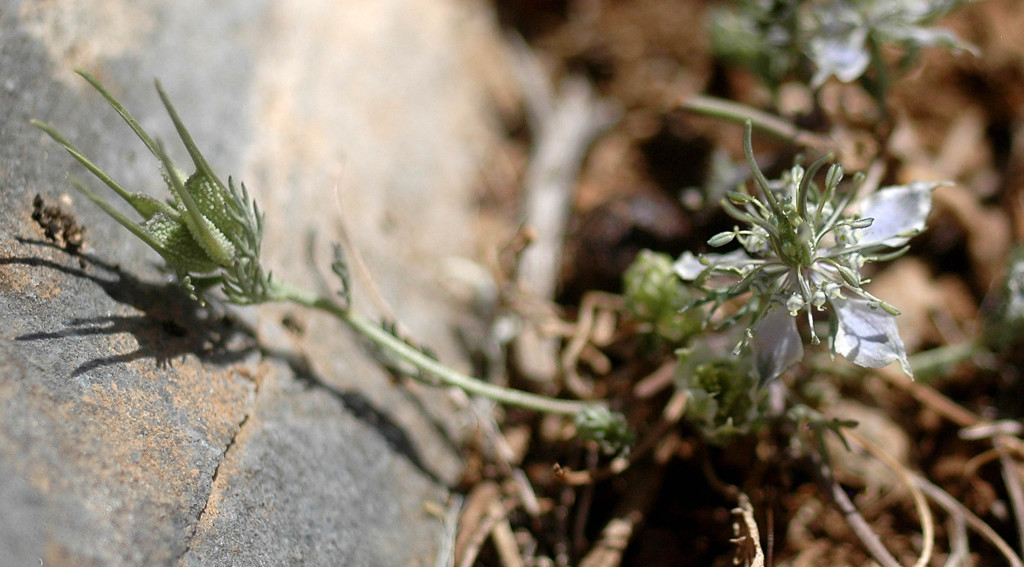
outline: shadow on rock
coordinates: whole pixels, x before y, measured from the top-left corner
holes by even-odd
[[[0,258],[0,265],[20,264],[60,271],[73,277],[86,279],[96,284],[112,299],[142,312],[138,315],[118,315],[70,319],[67,327],[57,331],[31,333],[14,337],[18,341],[41,341],[78,336],[129,334],[134,336],[139,346],[135,351],[97,358],[83,363],[71,375],[77,376],[94,369],[151,357],[159,364],[165,364],[177,357],[195,353],[202,361],[218,364],[229,364],[240,360],[256,350],[255,332],[212,303],[202,306],[190,298],[181,287],[164,283],[148,283],[121,271],[118,266],[109,264],[91,255],[68,252],[80,260],[78,268],[39,258]],[[114,277],[108,279],[86,272],[86,265],[96,267]],[[19,239],[24,244],[61,248],[49,242]]]
[[[392,451],[400,455],[424,475],[437,484],[446,485],[438,473],[428,465],[403,427],[395,422],[387,413],[376,406],[363,394],[354,390],[341,390],[327,382],[316,374],[308,360],[303,356],[288,352],[283,352],[264,348],[263,352],[265,356],[286,362],[295,376],[309,387],[324,390],[333,396],[357,419],[378,433]],[[435,427],[439,431],[441,439],[454,451],[458,451],[456,445],[436,422]],[[419,411],[426,412],[425,408],[418,406]]]
[[[79,260],[79,268],[39,258],[0,258],[0,265],[19,264],[53,270],[94,282],[112,299],[142,312],[138,315],[72,318],[67,327],[58,331],[30,333],[15,337],[16,341],[44,341],[64,338],[129,333],[135,337],[139,346],[135,351],[92,359],[77,367],[71,376],[78,376],[94,369],[151,357],[162,365],[179,356],[194,354],[206,363],[231,364],[258,350],[264,356],[285,362],[299,380],[311,387],[329,392],[355,417],[378,433],[389,447],[435,483],[443,485],[444,481],[425,461],[406,432],[388,414],[377,407],[361,392],[339,390],[315,374],[305,357],[259,345],[254,331],[211,302],[201,306],[179,286],[167,283],[147,283],[92,255],[69,251],[48,241],[19,239],[20,243],[57,248]],[[86,266],[94,266],[114,277],[108,279],[86,272]],[[441,438],[456,452],[456,446],[440,425],[435,423]],[[430,415],[417,398],[411,395],[420,410]]]

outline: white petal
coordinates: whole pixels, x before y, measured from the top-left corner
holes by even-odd
[[[674,264],[673,268],[677,275],[685,281],[692,281],[698,278],[700,274],[708,267],[700,262],[699,258],[687,250]]]
[[[915,234],[923,230],[925,226],[925,221],[931,209],[931,192],[943,183],[913,182],[904,186],[892,186],[881,189],[860,200],[860,210],[862,217],[873,219],[872,225],[858,232],[858,244],[882,244],[895,248],[903,245]]]
[[[836,25],[831,29],[822,30],[824,33],[811,39],[809,43],[809,55],[818,68],[812,80],[812,88],[820,87],[831,75],[835,75],[841,82],[848,83],[854,81],[865,72],[870,62],[870,55],[865,46],[867,35],[867,28],[855,22],[847,21]]]
[[[755,324],[750,342],[754,359],[754,367],[760,383],[764,384],[777,377],[803,357],[803,345],[794,317],[782,306],[774,306]]]
[[[735,250],[725,254],[704,254],[699,257],[688,251],[683,253],[673,266],[674,271],[685,281],[692,281],[697,279],[703,271],[712,265],[725,268],[732,267],[742,268],[751,262],[751,258],[742,250]],[[702,263],[702,259],[708,263]]]
[[[908,377],[913,376],[907,357],[905,346],[899,335],[894,317],[880,308],[871,309],[864,299],[833,299],[831,303],[835,311],[838,324],[832,343],[832,350],[856,364],[864,367],[881,368],[897,360]]]

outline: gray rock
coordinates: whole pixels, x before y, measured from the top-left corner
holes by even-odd
[[[0,379],[0,554],[5,565],[433,565],[443,529],[423,505],[444,503],[460,464],[450,436],[462,423],[444,391],[396,387],[351,333],[329,318],[286,306],[248,308],[198,307],[170,282],[156,255],[69,187],[68,171],[110,194],[28,121],[36,117],[54,125],[127,188],[164,196],[156,162],[101,98],[71,71],[80,66],[98,77],[181,164],[188,162],[151,83],[158,76],[201,149],[221,176],[244,181],[267,214],[264,263],[283,278],[315,288],[319,279],[306,254],[310,233],[325,273],[328,245],[345,230],[362,254],[378,290],[410,330],[448,361],[460,362],[451,330],[460,310],[441,285],[445,258],[473,255],[473,186],[499,134],[490,112],[490,86],[501,77],[499,42],[490,13],[456,0],[181,2],[0,0]],[[31,218],[36,193],[86,229],[82,256],[70,255]],[[357,308],[378,313],[369,287],[357,274]]]

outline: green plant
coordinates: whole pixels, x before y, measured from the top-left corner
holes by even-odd
[[[701,330],[702,319],[694,313],[681,314],[684,308],[694,300],[693,291],[679,279],[673,268],[673,260],[669,255],[644,249],[631,264],[624,274],[624,293],[627,306],[635,317],[643,323],[643,332],[651,334],[671,344],[678,344]]]
[[[172,199],[161,201],[144,194],[128,192],[53,127],[37,120],[32,123],[50,136],[87,169],[133,207],[143,219],[140,223],[127,217],[78,179],[72,178],[72,184],[118,222],[161,255],[196,299],[219,288],[228,302],[243,305],[271,302],[289,302],[331,314],[367,339],[388,356],[397,358],[419,370],[414,376],[433,378],[429,382],[460,388],[469,394],[487,397],[498,402],[544,412],[574,416],[580,437],[596,441],[608,451],[619,451],[631,440],[625,417],[602,404],[559,399],[503,387],[468,376],[445,366],[420,348],[397,336],[390,326],[375,324],[352,309],[347,265],[338,245],[332,269],[342,284],[336,296],[324,296],[283,281],[264,268],[259,258],[264,217],[241,183],[237,187],[230,178],[226,186],[210,167],[157,81],[156,88],[196,169],[189,175],[171,161],[160,143],[148,135],[134,118],[96,79],[81,70],[79,74],[97,89],[158,160]]]
[[[833,76],[842,82],[864,81],[869,91],[881,98],[889,80],[889,67],[884,48],[893,45],[903,52],[896,66],[907,68],[921,49],[934,46],[959,51],[975,52],[975,47],[960,40],[950,31],[928,25],[961,4],[963,0],[740,0],[731,8],[718,8],[711,13],[711,44],[718,56],[752,70],[774,91],[784,80],[794,79],[818,88]]]
[[[774,378],[803,357],[803,348],[795,317],[805,312],[812,343],[819,343],[812,313],[827,311],[830,317],[829,344],[832,354],[840,354],[860,366],[881,367],[897,360],[908,375],[912,373],[894,319],[900,311],[866,290],[860,270],[867,263],[891,260],[907,252],[909,239],[923,230],[931,205],[931,192],[941,183],[917,183],[883,188],[856,202],[856,185],[840,190],[844,170],[837,163],[829,167],[822,187],[813,180],[830,156],[815,161],[806,169],[796,164],[780,180],[768,181],[757,166],[752,149],[752,124],[747,121],[744,142],[745,153],[754,175],[755,191],[733,191],[721,202],[725,212],[744,225],[713,236],[707,243],[714,248],[738,242],[739,248],[725,254],[683,254],[674,266],[678,275],[703,293],[688,309],[710,305],[707,315],[709,320],[726,304],[739,296],[745,300],[718,322],[719,327],[744,322],[744,336],[735,349],[736,353],[749,345],[754,353],[754,369],[763,384]]]

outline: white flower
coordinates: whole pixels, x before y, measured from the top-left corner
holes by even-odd
[[[736,239],[742,247],[726,254],[682,255],[674,266],[677,274],[706,293],[694,306],[711,303],[710,318],[727,302],[741,295],[747,299],[722,322],[722,327],[749,318],[746,340],[737,345],[737,352],[749,344],[754,358],[754,368],[763,384],[803,358],[803,348],[795,317],[805,311],[813,344],[820,342],[813,325],[813,311],[825,311],[834,316],[829,337],[830,350],[859,365],[876,368],[898,361],[905,372],[911,374],[905,347],[894,322],[899,310],[865,290],[860,270],[866,263],[889,260],[906,253],[908,240],[923,230],[931,205],[931,191],[940,184],[919,182],[880,189],[855,204],[856,187],[837,191],[843,176],[842,167],[833,164],[826,174],[824,187],[819,188],[812,179],[828,158],[816,160],[807,170],[795,165],[779,182],[769,182],[756,166],[750,141],[751,127],[748,121],[744,146],[756,180],[757,194],[731,193],[722,205],[733,218],[749,226],[716,235],[708,242],[719,247]]]
[[[841,3],[831,5],[826,17],[821,18],[818,33],[810,37],[807,47],[808,55],[818,68],[811,81],[812,87],[819,88],[832,75],[836,76],[841,82],[848,83],[858,79],[867,69],[871,61],[871,55],[866,46],[869,30],[864,17],[856,7]]]
[[[808,13],[804,21],[810,33],[806,41],[805,52],[817,69],[810,84],[817,89],[833,76],[843,83],[853,82],[863,76],[873,62],[876,66],[882,63],[871,46],[894,43],[911,52],[924,47],[941,46],[957,52],[967,51],[977,55],[977,48],[958,39],[954,33],[948,30],[926,27],[927,23],[952,10],[961,0],[826,0]]]

